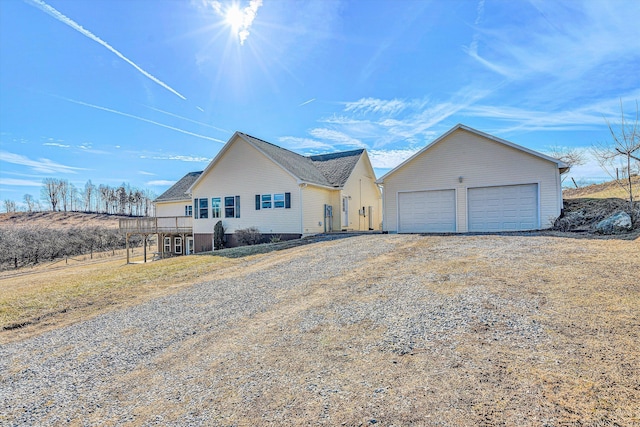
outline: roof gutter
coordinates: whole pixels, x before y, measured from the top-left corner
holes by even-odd
[[[331,190],[341,190],[344,188],[341,186],[335,187],[327,186],[315,183],[308,182],[306,181],[298,180],[297,183],[298,186],[302,186],[302,185],[306,186],[310,186]]]

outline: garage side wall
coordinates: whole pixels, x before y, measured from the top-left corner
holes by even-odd
[[[458,129],[407,163],[384,179],[384,230],[392,232],[398,232],[398,193],[410,191],[441,190],[456,190],[456,232],[468,232],[468,219],[467,192],[468,188],[525,184],[538,184],[538,195],[540,228],[549,228],[560,213],[561,202],[558,167],[555,163],[465,130]]]

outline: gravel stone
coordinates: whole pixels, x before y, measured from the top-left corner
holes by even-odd
[[[254,376],[219,377],[197,382],[200,371],[214,363],[233,363],[223,354],[202,354],[198,363],[186,370],[162,369],[164,356],[188,344],[194,335],[206,337],[222,334],[240,320],[254,317],[270,309],[294,289],[303,289],[311,284],[341,278],[357,267],[366,266],[369,259],[393,251],[398,241],[409,242],[421,236],[361,236],[320,244],[311,257],[293,257],[268,269],[197,284],[171,295],[112,312],[23,341],[0,346],[0,425],[13,426],[31,425],[50,426],[79,422],[86,426],[93,413],[108,418],[111,424],[172,425],[178,426],[229,425],[211,405],[201,405],[211,399],[211,391],[223,386],[235,388],[242,404],[248,405],[269,393],[269,382],[284,381],[281,373],[266,365]],[[345,284],[357,298],[302,310],[298,327],[303,333],[322,328],[340,329],[365,322],[384,331],[379,341],[373,341],[357,351],[389,353],[390,366],[399,356],[425,350],[451,356],[452,365],[458,363],[453,350],[466,335],[478,328],[489,332],[494,340],[509,340],[513,346],[532,349],[547,338],[541,326],[533,320],[537,311],[535,297],[527,300],[508,299],[492,294],[482,284],[451,295],[434,292],[423,284],[462,281],[470,277],[463,272],[438,273],[431,272],[422,276],[404,274],[391,281],[373,280],[367,284]],[[112,381],[140,369],[146,367],[163,376],[164,388],[140,390],[133,402],[114,401],[113,395],[127,390],[113,390]],[[170,419],[161,411],[154,419],[136,420],[136,407],[152,407],[156,401],[173,403],[189,409],[188,415],[178,420]],[[323,397],[345,394],[340,385],[323,381],[327,376],[321,370],[316,378],[307,378],[305,384],[291,384]],[[439,255],[435,251],[420,249],[403,264],[404,271]],[[452,236],[451,243],[442,243],[440,249],[463,255],[464,251],[460,241]],[[385,399],[388,390],[379,384],[362,384],[370,389],[374,398]],[[240,361],[257,351],[254,347],[228,355]],[[504,249],[494,256],[496,263],[509,263]],[[276,345],[296,346],[284,333]],[[282,415],[275,411],[268,415],[276,425]],[[340,357],[357,357],[346,348]],[[533,246],[528,248],[521,245],[520,251],[544,250]],[[259,262],[259,258],[244,263],[248,267]],[[244,344],[239,337],[237,345],[241,350]],[[492,257],[491,248],[487,248],[487,256]]]

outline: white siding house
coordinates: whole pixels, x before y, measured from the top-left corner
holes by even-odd
[[[510,142],[459,124],[379,179],[377,183],[383,187],[384,231],[410,233],[437,232],[478,232],[532,230],[548,228],[561,213],[562,199],[560,174],[568,170],[568,166],[558,160]]]
[[[256,226],[266,240],[273,236],[283,239],[294,238],[327,231],[379,229],[381,214],[381,197],[369,159],[365,150],[357,150],[313,156],[303,156],[241,132],[236,132],[202,173],[186,191],[192,201],[194,248],[196,252],[211,251],[214,225],[222,220],[228,245],[235,245],[233,233],[237,230]],[[343,205],[347,213],[342,215]]]

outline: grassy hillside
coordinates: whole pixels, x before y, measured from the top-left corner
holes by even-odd
[[[614,181],[610,181],[599,184],[593,184],[588,186],[577,188],[570,188],[563,190],[563,196],[565,199],[588,198],[596,198],[600,199],[609,198],[620,198],[624,199],[628,198],[628,193],[620,187],[620,183]],[[634,193],[634,195],[640,196],[640,176],[632,177],[632,182]],[[627,181],[623,181],[623,185],[627,185]]]
[[[71,212],[54,212],[46,211],[44,212],[27,212],[5,213],[0,214],[0,227],[10,227],[24,225],[51,228],[66,228],[96,226],[111,228],[118,228],[118,222],[119,218],[127,218],[125,216],[95,213]]]

